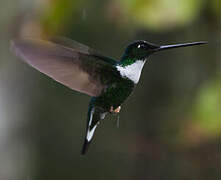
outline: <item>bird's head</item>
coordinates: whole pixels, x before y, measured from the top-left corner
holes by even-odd
[[[138,40],[140,41],[136,41],[128,45],[122,58],[122,61],[127,60],[134,61],[141,60],[145,61],[148,57],[149,56],[154,53],[157,52],[164,50],[175,48],[191,46],[204,44],[208,42],[196,42],[180,44],[170,45],[161,45],[163,46],[153,44],[143,40]]]

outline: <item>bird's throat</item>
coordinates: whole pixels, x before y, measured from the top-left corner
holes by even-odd
[[[131,80],[136,84],[139,82],[140,77],[142,69],[145,63],[146,62],[142,60],[138,60],[133,63],[128,65],[121,66],[123,65],[117,65],[116,67],[117,69],[120,73],[122,77],[127,78]]]

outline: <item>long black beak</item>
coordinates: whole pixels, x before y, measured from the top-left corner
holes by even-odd
[[[199,42],[185,43],[181,44],[169,45],[157,46],[159,47],[152,49],[155,51],[153,52],[161,51],[169,49],[177,48],[184,47],[192,46],[205,44],[209,43],[205,41],[201,41]]]

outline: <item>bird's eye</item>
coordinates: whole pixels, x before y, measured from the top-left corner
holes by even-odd
[[[144,49],[145,47],[145,45],[144,44],[140,44],[136,47],[139,49],[141,48]]]

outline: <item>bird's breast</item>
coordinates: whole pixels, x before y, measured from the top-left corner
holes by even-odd
[[[135,86],[134,82],[128,79],[122,78],[118,81],[110,84],[108,86],[100,96],[96,98],[97,100],[97,105],[102,107],[106,109],[109,109],[112,105],[115,109],[116,108],[122,104],[130,95],[133,91]]]

